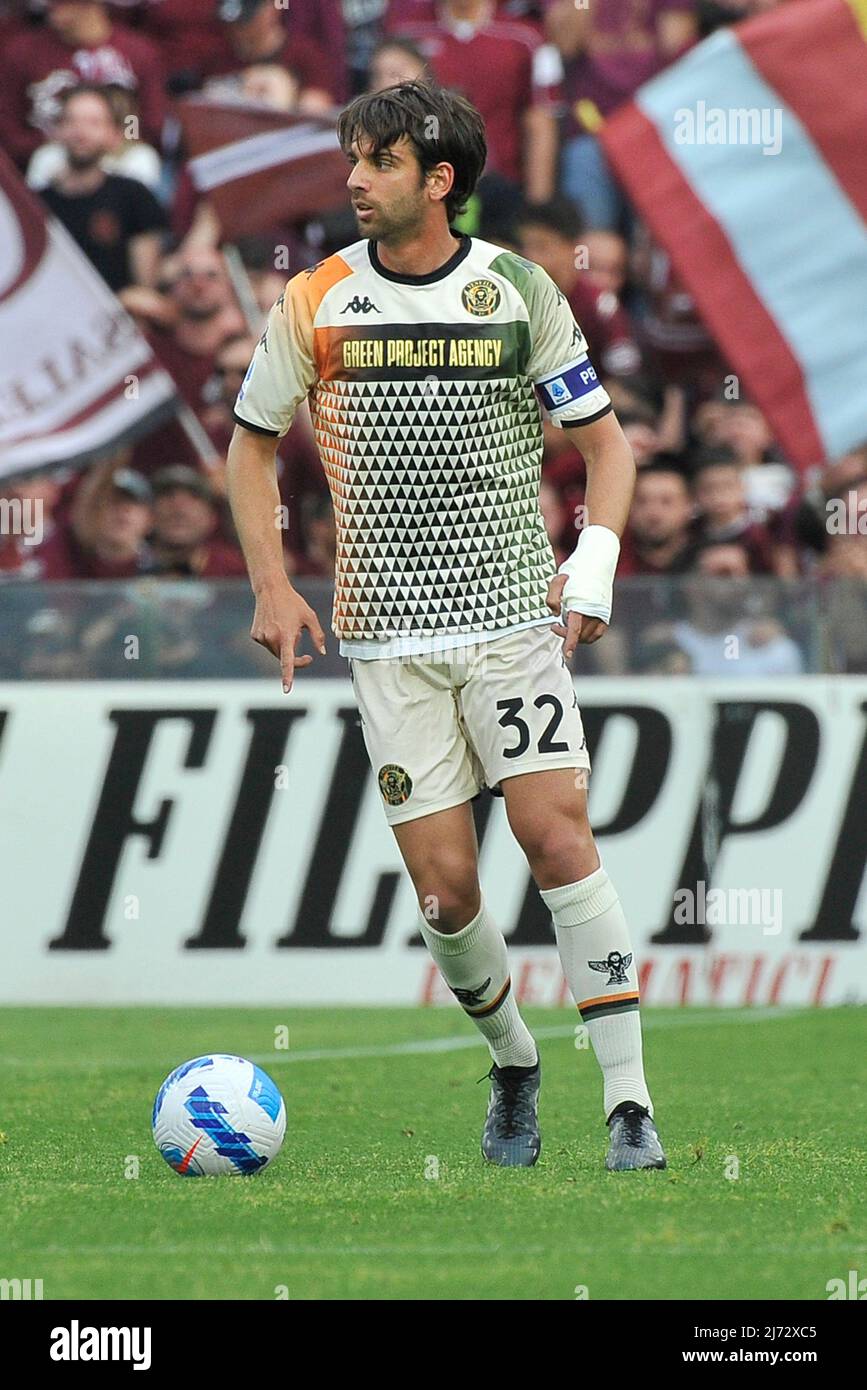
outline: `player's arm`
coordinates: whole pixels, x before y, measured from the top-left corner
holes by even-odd
[[[276,452],[279,439],[289,429],[298,405],[309,390],[315,375],[312,353],[312,324],[301,275],[291,281],[272,309],[235,404],[236,427],[227,456],[227,482],[230,505],[257,602],[250,636],[280,659],[285,692],[291,689],[295,668],[311,664],[312,656],[296,656],[296,645],[306,627],[316,647],[324,655],[324,635],[314,611],[296,591],[286,575],[283,558],[280,501],[276,472]]]
[[[634,488],[636,472],[633,453],[612,410],[590,424],[576,427],[571,433],[584,458],[587,472],[586,524],[581,530],[575,551],[563,564],[549,586],[547,601],[552,611],[565,619],[553,629],[564,641],[563,651],[567,659],[571,657],[577,644],[591,644],[603,636],[610,618],[614,578],[620,550],[620,538],[626,525]]]
[[[597,641],[610,623],[613,581],[634,484],[635,467],[631,449],[613,413],[612,403],[589,358],[587,343],[567,301],[545,272],[536,266],[525,287],[533,346],[527,370],[552,425],[569,431],[588,465],[587,515],[575,549],[552,580],[546,601],[553,612],[563,617],[555,631],[564,638],[564,655],[571,656],[577,644]]]
[[[278,657],[281,665],[284,692],[291,689],[295,668],[309,665],[313,659],[310,655],[296,656],[296,647],[304,629],[308,630],[319,652],[325,654],[325,638],[315,612],[292,586],[285,572],[280,524],[280,499],[276,474],[276,450],[279,437],[255,432],[236,424],[227,459],[228,493],[234,521],[244,554],[255,599],[255,610],[250,637]]]

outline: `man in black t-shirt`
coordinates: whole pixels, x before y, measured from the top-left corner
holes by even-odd
[[[67,167],[41,195],[45,203],[66,228],[115,293],[132,284],[151,285],[155,282],[166,219],[162,208],[149,189],[136,180],[103,171],[100,161],[118,144],[118,123],[108,96],[97,87],[78,87],[66,95],[56,134],[66,153]]]

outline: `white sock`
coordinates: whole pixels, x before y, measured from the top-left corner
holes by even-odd
[[[521,1018],[511,989],[506,944],[502,934],[487,916],[483,902],[477,916],[456,934],[439,933],[419,911],[420,930],[431,954],[443,977],[465,1011],[486,1039],[493,1060],[500,1067],[514,1066],[533,1067],[537,1060],[537,1049],[532,1036]]]
[[[619,1103],[631,1100],[647,1108],[652,1116],[653,1108],[644,1076],[637,971],[627,925],[618,895],[603,867],[578,882],[539,892],[552,914],[563,972],[588,1033],[603,1075],[604,1087],[603,1103],[607,1119]]]

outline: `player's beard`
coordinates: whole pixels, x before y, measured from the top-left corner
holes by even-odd
[[[394,247],[418,236],[422,232],[424,223],[424,201],[419,195],[406,195],[386,209],[375,207],[373,217],[366,221],[358,220],[359,231],[362,237],[376,241],[384,245]]]

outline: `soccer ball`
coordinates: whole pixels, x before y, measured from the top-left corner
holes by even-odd
[[[228,1054],[212,1054],[185,1062],[170,1073],[155,1096],[152,1119],[154,1142],[168,1164],[182,1176],[248,1175],[259,1171],[274,1159],[283,1141],[286,1124],[285,1104],[277,1085],[261,1068],[240,1057]]]

